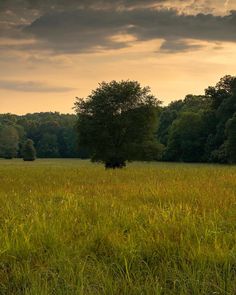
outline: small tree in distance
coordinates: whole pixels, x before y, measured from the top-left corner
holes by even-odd
[[[88,149],[93,161],[103,162],[106,168],[121,168],[126,165],[126,161],[139,160],[146,160],[142,157],[147,153],[143,151],[151,145],[153,150],[155,139],[155,132],[157,125],[157,113],[160,102],[150,92],[150,88],[146,87],[142,88],[138,82],[128,80],[119,82],[113,81],[109,83],[102,82],[97,89],[93,91],[86,99],[77,99],[75,106],[78,116],[79,145]],[[161,149],[157,145],[157,153]]]
[[[35,150],[33,141],[30,139],[28,139],[25,143],[23,147],[22,153],[23,157],[23,160],[26,161],[34,161],[36,158],[36,150]]]

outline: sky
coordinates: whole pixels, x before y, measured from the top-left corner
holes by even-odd
[[[206,86],[215,85],[225,74],[236,75],[236,0],[0,0],[0,113],[8,113],[23,114],[31,112],[54,111],[65,113],[72,113],[75,97],[87,97],[102,81],[121,80],[138,80],[142,86],[150,86],[153,94],[166,105],[171,101],[184,98],[188,94],[203,94]]]

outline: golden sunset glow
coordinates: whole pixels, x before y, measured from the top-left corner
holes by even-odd
[[[189,1],[133,1],[133,6],[128,3],[132,1],[63,1],[52,1],[52,6],[43,5],[44,1],[38,1],[39,5],[29,6],[28,1],[20,0],[18,6],[11,1],[7,1],[0,6],[0,48],[1,52],[0,61],[1,72],[0,81],[0,112],[5,113],[9,112],[19,114],[44,111],[73,112],[72,108],[76,96],[85,97],[102,81],[127,79],[138,80],[143,86],[149,85],[156,96],[165,103],[178,99],[182,99],[188,94],[202,94],[207,86],[213,85],[225,74],[235,75],[236,64],[235,55],[236,51],[235,34],[236,12],[232,11],[236,8],[236,1]],[[183,25],[187,23],[188,29]]]

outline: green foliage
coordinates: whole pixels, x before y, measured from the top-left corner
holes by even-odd
[[[44,158],[55,158],[59,157],[59,152],[58,147],[57,136],[53,134],[48,133],[44,133],[38,143],[38,153],[39,157]]]
[[[157,114],[159,102],[154,96],[150,94],[150,90],[148,87],[142,88],[138,82],[132,81],[123,81],[119,82],[113,81],[109,83],[102,82],[99,86],[87,99],[77,99],[75,106],[78,116],[79,144],[85,147],[89,150],[93,160],[105,163],[107,167],[111,167],[115,168],[124,166],[126,161],[130,161],[138,159],[140,154],[140,150],[145,148],[147,142],[155,142],[154,136],[157,124]],[[145,152],[141,154],[145,155]]]
[[[210,104],[211,103],[209,98],[205,96],[199,95],[187,95],[183,101],[183,106],[182,104],[181,112],[198,112],[202,110],[206,110],[209,108]]]
[[[137,157],[136,159],[140,161],[157,161],[161,160],[165,149],[164,145],[163,145],[156,141],[145,141],[141,146],[137,147],[138,153],[137,152]]]
[[[209,162],[224,163],[231,162],[227,145],[227,123],[236,111],[236,77],[228,76],[223,77],[214,87],[208,87],[204,96],[187,95],[183,101],[177,101],[172,103],[163,109],[160,116],[159,125],[157,135],[158,140],[166,146],[163,160],[173,161],[196,162]],[[189,115],[185,116],[187,112]]]
[[[211,154],[210,161],[214,163],[216,163],[225,164],[229,162],[229,156],[227,148],[227,144],[225,143],[221,145],[218,149],[214,150],[213,151]]]
[[[0,188],[0,230],[1,234],[0,245],[1,260],[0,267],[0,294],[7,295],[86,295],[104,294],[109,295],[150,295],[154,294],[167,295],[236,295],[236,271],[235,267],[236,255],[235,250],[236,240],[235,205],[236,167],[214,165],[154,164],[131,163],[126,169],[106,171],[101,165],[93,165],[86,161],[70,160],[39,160],[29,165],[20,160],[7,161],[0,160],[1,183]]]
[[[78,152],[78,143],[76,125],[76,116],[70,114],[48,113],[36,113],[34,114],[28,114],[23,116],[19,116],[8,114],[0,115],[0,125],[9,125],[14,126],[18,133],[19,137],[19,145],[21,151],[27,138],[31,138],[34,142],[38,157],[61,157],[65,158],[86,157],[86,151]],[[18,157],[23,156],[19,152]]]
[[[30,139],[28,139],[25,143],[23,147],[22,154],[24,162],[25,161],[34,161],[36,158],[36,150],[35,150],[33,141]]]
[[[235,164],[236,162],[236,112],[235,115],[228,121],[226,126],[227,140],[227,150],[229,157],[229,162]]]
[[[6,158],[7,159],[11,159],[17,156],[17,154],[19,147],[19,136],[16,129],[13,126],[9,125],[2,125],[4,126],[0,126],[0,157]]]
[[[202,119],[200,115],[195,113],[187,112],[189,113],[182,113],[180,117],[176,120],[174,122],[171,127],[168,142],[168,144],[165,156],[167,160],[177,161],[192,162],[196,162],[201,161],[203,154],[204,150],[204,146],[202,141],[203,133]]]
[[[177,118],[178,114],[176,110],[173,110],[169,108],[166,108],[161,112],[159,124],[157,133],[158,137],[158,138],[162,144],[167,145],[169,133],[171,126],[175,119]]]
[[[215,87],[208,87],[205,91],[206,96],[209,98],[210,98],[211,103],[211,107],[216,110],[219,108],[224,101],[224,100],[233,95],[234,89],[235,89],[236,77],[228,75],[227,75],[220,79],[220,80],[216,85]]]

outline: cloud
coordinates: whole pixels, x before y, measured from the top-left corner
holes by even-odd
[[[236,24],[236,12],[232,11],[227,15],[220,15],[197,13],[199,11],[206,11],[213,1],[193,0],[189,1],[179,0],[172,1],[166,0],[89,0],[0,0],[0,7],[5,13],[0,14],[0,37],[18,40],[15,44],[0,44],[0,50],[38,52],[42,51],[60,54],[88,53],[125,48],[134,44],[138,41],[148,41],[158,39],[165,40],[161,50],[169,53],[190,50],[196,50],[199,46],[188,43],[187,39],[215,42],[236,42],[235,28]],[[132,36],[129,41],[121,36]],[[178,7],[178,10],[165,7]],[[118,35],[122,37],[118,39],[113,37]],[[182,12],[188,10],[188,14]]]
[[[0,10],[5,11],[9,10],[26,9],[32,9],[42,11],[46,11],[67,10],[73,8],[73,9],[84,8],[107,9],[119,9],[123,8],[144,7],[153,6],[161,3],[165,3],[170,1],[168,0],[144,0],[146,1],[140,0],[0,0]]]
[[[0,80],[0,89],[10,90],[11,91],[30,92],[36,92],[49,93],[53,92],[58,93],[68,92],[73,90],[73,88],[67,87],[55,86],[51,86],[44,83],[39,82],[27,81],[14,81],[4,80]]]
[[[74,10],[84,8],[88,9],[89,8],[100,10],[110,9],[115,10],[121,10],[139,8],[156,7],[163,8],[173,8],[179,11],[191,14],[195,14],[200,12],[205,13],[209,13],[224,14],[228,11],[236,8],[236,4],[233,4],[233,1],[227,0],[0,0],[0,11],[6,12],[7,11],[17,12],[23,13],[28,10],[34,11],[34,14],[37,10],[38,14],[41,14],[58,11]]]
[[[68,52],[66,53],[93,52],[106,49],[116,49],[126,47],[128,46],[128,42],[124,41],[115,41],[112,37],[118,34],[128,32],[129,21],[123,12],[115,12],[111,13],[106,11],[100,11],[99,13],[95,10],[82,10],[63,12],[59,12],[43,16],[38,19],[29,26],[24,29],[25,32],[41,42],[39,45],[42,49],[51,49],[60,53]],[[30,47],[35,49],[35,45]]]
[[[171,53],[186,52],[200,49],[204,47],[203,45],[197,44],[192,44],[191,41],[181,40],[167,40],[169,41],[164,41],[160,48],[160,51],[164,53]]]
[[[129,11],[110,11],[104,10],[99,12],[93,9],[81,9],[72,11],[56,12],[41,16],[24,29],[24,32],[41,42],[37,45],[43,49],[50,49],[59,53],[71,53],[92,52],[100,50],[122,48],[129,46],[130,42],[115,41],[112,37],[115,35],[129,34],[135,37],[136,41],[146,41],[158,39],[163,39],[167,41],[166,46],[175,45],[175,49],[186,50],[187,43],[183,44],[180,40],[187,39],[210,41],[223,41],[236,42],[236,36],[235,32],[236,22],[236,11],[231,11],[230,15],[222,16],[216,16],[212,14],[202,14],[192,15],[180,14],[175,10],[136,9]],[[193,45],[192,48],[197,48]]]

